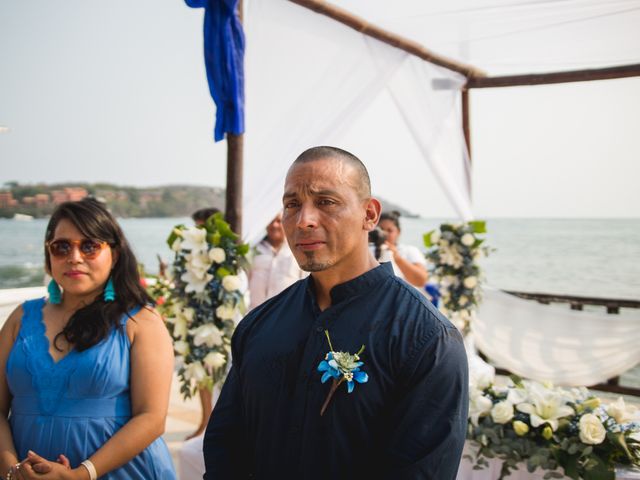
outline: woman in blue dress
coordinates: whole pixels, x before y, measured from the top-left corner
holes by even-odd
[[[119,225],[101,203],[92,199],[61,204],[52,215],[45,236],[45,268],[52,278],[48,298],[25,302],[11,314],[0,333],[0,478],[53,480],[62,479],[176,479],[168,448],[160,437],[164,430],[173,368],[173,350],[170,337],[161,318],[151,306],[151,301],[140,283],[136,260]]]

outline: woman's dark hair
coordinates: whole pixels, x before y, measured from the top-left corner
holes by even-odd
[[[219,208],[212,207],[210,208],[206,208],[200,209],[196,211],[192,214],[192,220],[197,223],[198,222],[205,223],[208,219],[208,218],[215,214],[220,212]]]
[[[135,307],[143,307],[154,303],[141,285],[137,262],[120,226],[102,203],[92,198],[86,198],[80,201],[62,203],[53,212],[46,229],[45,242],[52,241],[57,226],[61,220],[65,219],[71,222],[85,237],[106,242],[118,253],[118,258],[112,270],[111,275],[116,294],[115,300],[107,303],[100,294],[92,303],[81,308],[73,313],[63,330],[54,339],[54,347],[57,348],[57,339],[61,335],[80,352],[98,343],[106,337],[113,328],[120,328],[120,319]],[[45,246],[45,261],[47,269],[51,273],[51,259],[47,248]]]
[[[388,220],[394,223],[394,224],[398,230],[401,230],[400,225],[399,219],[401,215],[400,211],[395,210],[394,211],[381,213],[379,220],[379,222],[381,222],[385,220]]]

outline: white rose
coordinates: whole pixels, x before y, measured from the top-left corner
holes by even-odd
[[[441,237],[441,235],[440,231],[435,231],[431,234],[430,239],[432,244],[434,245],[438,243]]]
[[[189,380],[193,379],[198,383],[202,382],[207,376],[207,373],[202,364],[198,360],[186,366],[185,371],[185,377]]]
[[[205,344],[209,347],[220,346],[223,342],[222,338],[224,333],[218,328],[214,325],[210,324],[205,324],[195,329],[190,331],[194,338],[194,346],[200,346]]]
[[[226,275],[222,280],[222,285],[225,290],[229,292],[232,292],[240,289],[241,285],[240,278],[236,275]]]
[[[461,238],[461,243],[466,246],[468,247],[472,246],[475,242],[476,240],[473,234],[469,233],[465,233]]]
[[[579,429],[580,431],[579,436],[581,441],[586,444],[595,445],[602,443],[606,436],[606,431],[600,419],[596,415],[588,413],[582,416],[579,422]]]
[[[510,422],[514,415],[514,410],[513,406],[510,402],[506,401],[501,401],[493,406],[491,410],[491,417],[495,423],[504,424]]]
[[[174,349],[177,354],[182,356],[186,355],[190,352],[190,348],[189,343],[183,340],[179,340],[174,342]]]
[[[226,358],[222,353],[218,352],[209,352],[203,360],[203,363],[212,370],[216,370],[224,366],[226,362]]]
[[[210,250],[208,255],[210,260],[216,263],[220,264],[224,262],[226,258],[226,255],[224,249],[217,247],[215,247]]]
[[[216,315],[219,319],[223,320],[228,319],[233,319],[235,313],[235,309],[232,307],[228,305],[220,305],[220,306],[216,308]]]
[[[474,276],[469,276],[464,279],[463,284],[465,288],[472,289],[476,287],[478,283],[477,278]]]
[[[186,293],[190,293],[192,292],[199,293],[203,292],[209,282],[213,279],[213,275],[207,274],[203,277],[196,276],[192,271],[188,271],[181,275],[181,280],[187,283],[185,290]]]

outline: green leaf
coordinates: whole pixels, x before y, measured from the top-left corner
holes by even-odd
[[[436,230],[431,230],[423,235],[423,239],[424,245],[428,248],[429,248],[433,245],[431,241],[431,234]]]
[[[610,433],[607,435],[613,444],[619,446],[625,453],[630,461],[633,462],[634,458],[633,455],[628,447],[627,443],[624,436],[624,433],[612,434]]]
[[[216,271],[216,275],[221,279],[228,275],[232,274],[231,273],[227,268],[223,267],[219,267]]]
[[[474,233],[486,233],[486,222],[484,221],[472,221],[467,223],[469,224],[469,225],[472,229]]]
[[[207,241],[211,244],[216,247],[220,245],[221,240],[221,236],[219,232],[217,231],[214,232],[207,235]]]
[[[176,239],[180,237],[178,235],[175,231],[176,229],[181,230],[185,228],[186,227],[183,224],[177,225],[172,230],[168,238],[167,239],[167,243],[170,248],[171,248]]]
[[[243,256],[247,254],[248,253],[250,248],[249,244],[245,243],[244,244],[240,244],[237,249],[239,255]]]
[[[615,473],[613,467],[608,465],[599,457],[595,455],[593,455],[588,459],[593,462],[593,465],[584,472],[584,480],[615,480]]]

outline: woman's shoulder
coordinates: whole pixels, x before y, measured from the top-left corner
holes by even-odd
[[[18,305],[10,314],[2,326],[2,332],[3,336],[9,334],[14,342],[18,335],[23,322],[29,322],[29,319],[35,315],[36,313],[41,311],[45,303],[45,298],[38,298],[25,301],[24,303]]]
[[[127,334],[132,342],[137,335],[154,335],[163,334],[168,332],[166,326],[162,317],[154,307],[149,305],[133,309],[129,314],[126,324]]]

